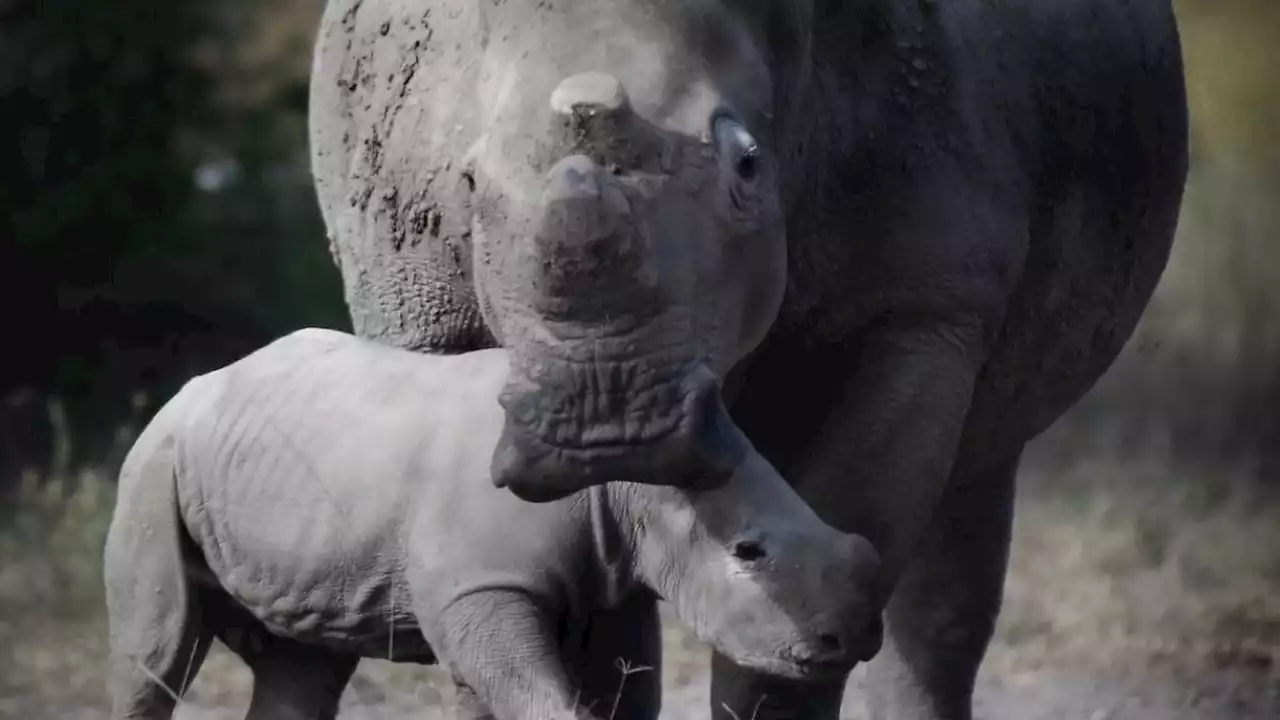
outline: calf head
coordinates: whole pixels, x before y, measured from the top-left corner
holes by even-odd
[[[775,319],[785,286],[786,247],[773,138],[773,85],[759,16],[725,0],[602,0],[556,3],[513,0],[486,10],[480,98],[482,136],[469,155],[476,292],[488,327],[512,356],[511,377],[500,397],[507,422],[493,459],[492,478],[528,501],[549,501],[609,480],[709,487],[725,482],[747,452],[727,426],[719,379],[756,346]]]
[[[762,457],[752,452],[727,485],[710,491],[631,486],[632,528],[635,533],[633,564],[636,576],[669,602],[678,617],[706,642],[739,665],[780,676],[801,679],[839,677],[877,653],[882,641],[879,598],[873,597],[881,558],[867,540],[827,526]]]

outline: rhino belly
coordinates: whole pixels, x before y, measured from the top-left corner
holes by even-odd
[[[393,658],[405,661],[430,661],[431,653],[422,638],[402,571],[398,523],[389,522],[360,531],[349,517],[345,521],[305,502],[286,509],[264,501],[235,512],[189,514],[188,527],[199,557],[188,564],[193,581],[224,605],[221,629],[256,625],[272,634],[370,657]]]

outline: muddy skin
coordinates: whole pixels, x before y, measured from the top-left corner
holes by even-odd
[[[711,488],[727,479],[746,451],[722,429],[731,423],[720,395],[720,379],[759,342],[776,317],[786,283],[786,245],[774,158],[759,151],[771,129],[768,67],[746,26],[720,27],[721,13],[705,15],[680,3],[640,5],[612,0],[554,10],[522,0],[497,6],[466,2],[436,4],[422,11],[382,1],[329,4],[316,50],[312,134],[313,162],[321,204],[357,334],[401,347],[435,352],[500,344],[512,351],[513,375],[502,396],[509,423],[493,460],[494,481],[527,499],[550,500],[609,478]],[[715,41],[705,47],[687,42],[691,31]],[[561,36],[583,40],[546,44],[540,38]]]
[[[427,17],[408,0],[332,0],[317,45],[311,114],[315,179],[358,333],[391,345],[450,352],[500,342],[518,366],[505,397],[511,431],[506,485],[514,491],[552,495],[596,481],[594,461],[663,468],[701,454],[697,424],[678,421],[703,367],[717,380],[733,421],[828,523],[871,539],[885,562],[873,591],[883,600],[886,646],[870,664],[867,702],[873,719],[970,720],[973,682],[999,611],[1018,462],[1024,447],[1086,393],[1127,342],[1162,274],[1173,240],[1187,168],[1187,115],[1181,53],[1171,2],[924,0],[745,0],[436,2]],[[712,685],[713,717],[836,718],[841,682],[790,684],[716,657]],[[578,224],[549,218],[542,201],[552,167],[577,154],[592,160],[602,192]],[[606,111],[574,121],[550,101],[561,82],[584,73],[608,75],[626,91],[628,112],[611,83],[592,76],[568,88]],[[407,211],[422,201],[443,212],[439,238],[394,250]],[[625,257],[602,261],[602,284],[578,264],[604,238]],[[571,247],[572,263],[545,267],[558,242],[534,242],[539,230]],[[594,438],[640,438],[633,444],[570,454]],[[733,125],[714,133],[717,108],[726,108],[754,142],[744,143]]]

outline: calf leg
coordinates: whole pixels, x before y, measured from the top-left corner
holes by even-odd
[[[578,702],[598,717],[614,720],[656,720],[661,706],[661,630],[656,599],[646,591],[632,594],[616,608],[595,613],[590,620],[584,645],[573,664],[581,694]]]
[[[233,648],[251,669],[254,678],[252,696],[246,720],[332,720],[336,717],[341,696],[359,661],[359,657],[335,652],[323,647],[304,644],[291,639],[252,630],[246,639]]]
[[[505,720],[575,720],[580,717],[566,670],[556,641],[554,620],[539,608],[527,594],[518,591],[493,590],[470,593],[449,602],[438,613],[432,608],[422,608],[419,617],[434,617],[436,622],[426,624],[429,643],[460,685],[470,689],[460,692],[473,709],[486,708]]]
[[[112,711],[112,720],[169,720],[202,665],[212,639],[212,633],[202,627],[195,598],[174,591],[172,583],[152,576],[153,583],[137,582],[139,591],[127,599],[118,594],[119,587],[109,589]],[[147,557],[137,557],[140,569],[147,567]],[[141,592],[142,588],[155,588],[154,594]]]
[[[595,613],[590,620],[583,645],[574,654],[572,669],[579,691],[576,701],[580,708],[595,717],[611,720],[657,720],[661,705],[661,630],[656,600],[650,593],[638,592],[632,594],[617,607]],[[454,676],[458,705],[457,720],[494,720],[494,715],[462,678]]]
[[[104,578],[110,653],[110,680],[114,720],[164,720],[169,719],[202,664],[213,635],[202,617],[202,602],[187,576],[183,551],[183,535],[174,499],[172,467],[168,444],[148,448],[144,443],[156,444],[148,435],[134,452],[148,456],[142,462],[128,461],[122,472],[116,510],[106,540],[104,552]]]
[[[873,720],[972,720],[972,697],[976,676],[992,635],[1000,609],[1010,543],[1017,457],[981,472],[955,477],[936,511],[929,536],[894,591],[886,610],[885,646],[868,667],[868,707]]]

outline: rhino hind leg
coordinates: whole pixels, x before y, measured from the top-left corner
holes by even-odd
[[[129,601],[113,602],[110,614],[111,676],[114,720],[169,720],[189,688],[205,659],[213,637],[199,622],[200,609],[194,597],[175,592],[163,575],[173,577],[172,572],[137,577],[137,588],[159,588],[150,599],[140,592]],[[141,567],[151,565],[145,555],[134,556]],[[181,574],[181,568],[174,568],[174,572]]]
[[[253,675],[253,689],[246,720],[335,720],[341,697],[359,661],[359,656],[338,653],[319,646],[307,645],[294,640],[251,628],[232,649],[247,663]]]
[[[212,640],[212,634],[204,631],[191,617],[200,611],[192,602],[184,607],[150,605],[136,602],[137,611],[128,613],[126,618],[117,612],[112,620],[114,634],[130,636],[134,641],[123,641],[113,637],[112,646],[113,660],[111,672],[113,703],[112,720],[169,720],[203,664]]]
[[[978,473],[958,474],[936,510],[932,532],[896,588],[886,610],[885,647],[868,665],[867,704],[871,720],[972,720],[972,698],[976,676],[999,616],[1010,545],[1018,456]]]
[[[135,456],[127,459],[120,478],[116,513],[109,529],[104,552],[104,570],[110,653],[110,680],[114,720],[168,720],[174,712],[201,667],[212,640],[212,631],[203,621],[199,594],[188,577],[184,549],[185,534],[178,517],[173,480],[172,444],[167,438],[157,442],[154,433],[140,438]]]

